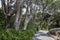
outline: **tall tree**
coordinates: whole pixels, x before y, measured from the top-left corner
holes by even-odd
[[[21,24],[21,17],[22,17],[21,13],[22,15],[21,11],[22,13],[21,9],[22,11],[23,0],[17,0],[16,3],[15,7],[16,6],[15,10],[17,11],[15,15],[15,17],[14,26],[16,30],[19,30],[20,22]]]
[[[32,9],[31,11],[32,7],[31,9],[32,5],[32,0],[27,0],[26,4],[27,2],[27,9],[26,7],[27,11],[26,9],[26,15],[24,25],[24,30],[28,29],[27,28],[27,26],[32,17],[31,12],[32,14]]]
[[[5,15],[5,20],[6,18],[5,22],[6,20],[6,29],[8,26],[9,28],[11,24],[10,23],[10,19],[15,13],[15,18],[14,25],[13,25],[16,30],[20,29],[19,28],[21,19],[20,20],[21,16],[21,12],[22,2],[24,0],[1,0],[2,4],[2,8]]]

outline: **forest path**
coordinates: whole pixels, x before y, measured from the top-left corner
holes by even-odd
[[[50,37],[47,33],[49,32],[45,30],[41,30],[37,32],[33,38],[33,40],[54,40],[54,39]]]

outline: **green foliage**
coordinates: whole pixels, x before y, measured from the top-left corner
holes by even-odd
[[[5,20],[4,15],[2,11],[2,9],[0,9],[0,29],[3,28],[4,28]]]
[[[35,30],[33,29],[29,30],[25,30],[24,32],[24,30],[20,30],[16,32],[15,30],[11,29],[6,29],[8,30],[4,29],[0,31],[0,40],[31,40],[35,32]]]

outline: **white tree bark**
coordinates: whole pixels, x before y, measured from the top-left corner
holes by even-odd
[[[17,0],[16,5],[17,11],[16,9],[17,12],[15,16],[14,26],[16,31],[19,30],[20,25],[22,16],[22,10],[23,0]]]
[[[29,22],[30,21],[32,17],[31,12],[32,14],[31,10],[32,0],[30,0],[27,2],[27,6],[26,15],[24,25],[24,30],[26,30]]]

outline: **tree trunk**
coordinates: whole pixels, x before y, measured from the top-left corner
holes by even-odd
[[[17,11],[16,9],[17,12],[15,16],[14,27],[16,31],[20,29],[19,28],[21,20],[22,15],[21,14],[21,8],[22,0],[17,0],[16,5]]]
[[[6,18],[5,23],[6,28],[10,27],[10,16],[5,16],[5,20]]]
[[[31,1],[33,0],[28,0],[27,2],[27,6],[26,15],[24,25],[24,30],[26,30],[29,22],[30,21],[32,17],[31,12],[32,14],[31,10],[31,6],[32,2]],[[28,1],[29,1],[29,2],[28,3]]]
[[[10,15],[8,15],[9,13],[9,0],[7,0],[7,5],[5,4],[5,0],[1,0],[2,4],[2,8],[5,15],[5,24],[6,28],[10,27]]]

